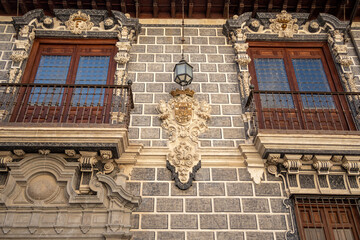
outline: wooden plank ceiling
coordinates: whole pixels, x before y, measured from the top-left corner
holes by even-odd
[[[356,0],[184,0],[185,4],[185,12],[186,18],[227,18],[247,12],[253,12],[254,15],[257,12],[278,12],[285,9],[289,12],[302,12],[311,13],[310,18],[315,18],[320,13],[328,13],[336,16],[342,20],[350,18],[352,11],[356,4]],[[1,0],[0,11],[0,15],[21,15],[33,9],[40,8],[44,9],[46,14],[51,15],[53,9],[59,8],[84,9],[95,9],[118,10],[129,14],[133,17],[144,18],[181,18],[181,0],[119,0],[115,1],[111,0],[72,0],[68,1],[64,0]],[[355,16],[355,20],[360,20],[360,13],[358,10]]]

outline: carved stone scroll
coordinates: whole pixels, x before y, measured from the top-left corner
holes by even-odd
[[[198,138],[199,134],[207,130],[207,121],[210,117],[211,108],[208,103],[204,102],[199,103],[194,97],[195,92],[191,90],[187,89],[185,90],[177,90],[170,92],[173,97],[168,103],[161,100],[157,108],[160,114],[160,118],[162,121],[162,127],[168,131],[170,136],[169,148],[170,152],[167,156],[167,167],[172,173],[173,178],[177,187],[184,190],[189,188],[192,184],[195,172],[201,167],[201,156],[197,153],[198,143]]]

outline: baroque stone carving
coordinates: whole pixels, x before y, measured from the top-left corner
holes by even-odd
[[[298,32],[299,26],[295,23],[299,20],[293,18],[291,14],[288,13],[284,10],[282,10],[280,14],[277,14],[275,19],[270,19],[271,25],[270,23],[270,28],[274,33],[278,33],[278,37],[285,37],[292,38],[294,34]]]
[[[281,161],[280,158],[280,154],[269,154],[268,158],[267,159],[267,166],[268,172],[274,175],[275,175],[279,172],[277,172],[277,167],[278,163],[282,162]]]
[[[319,155],[315,155],[313,158],[313,166],[317,171],[319,175],[328,174],[330,170],[333,165],[334,164],[330,162],[330,158],[332,157],[325,155],[323,156]]]
[[[349,156],[345,155],[343,159],[342,167],[347,170],[347,173],[352,176],[354,175],[356,176],[360,175],[360,158],[357,156]]]
[[[160,118],[162,121],[162,127],[168,131],[170,136],[170,142],[169,144],[170,152],[167,157],[167,168],[172,171],[172,175],[175,180],[175,185],[181,189],[186,189],[190,187],[195,173],[201,166],[201,156],[197,153],[198,143],[198,138],[199,134],[207,130],[207,121],[210,117],[211,108],[208,103],[204,102],[199,103],[194,97],[195,92],[191,90],[188,89],[184,90],[176,90],[171,92],[173,98],[167,103],[162,100],[159,103],[157,109],[160,114]]]
[[[25,51],[22,50],[18,51],[13,51],[12,56],[11,54],[10,59],[14,62],[21,62],[28,58],[28,53]]]
[[[65,25],[67,29],[71,32],[75,34],[80,34],[84,31],[86,31],[91,30],[94,25],[95,24],[91,22],[90,17],[90,16],[80,11],[78,11],[78,12],[71,15],[68,21],[65,22]]]

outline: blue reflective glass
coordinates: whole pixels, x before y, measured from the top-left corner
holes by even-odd
[[[75,84],[80,84],[105,85],[107,82],[108,70],[109,66],[110,58],[109,56],[81,56],[80,58],[75,81]],[[76,88],[72,100],[72,105],[89,106],[102,106],[103,104],[105,93],[105,89],[97,88],[86,88],[82,89]]]
[[[325,72],[321,59],[292,59],[292,61],[297,81],[299,87],[299,91],[308,91],[329,92],[331,91]],[[331,108],[335,108],[334,102],[332,97],[328,95],[303,94],[302,97],[301,95],[304,108],[324,108],[328,109]]]
[[[71,58],[71,56],[58,56],[42,56],[41,57],[37,71],[34,81],[34,83],[45,84],[65,84],[69,69]],[[62,97],[63,92],[62,88],[46,87],[41,88],[37,87],[32,89],[31,95],[29,100],[31,104],[39,103],[43,103],[47,105],[53,105],[60,102]]]
[[[259,90],[287,91],[290,91],[290,89],[283,59],[267,58],[258,58],[254,60],[255,68]],[[290,94],[262,94],[261,96],[262,108],[294,108],[294,104],[292,98]]]

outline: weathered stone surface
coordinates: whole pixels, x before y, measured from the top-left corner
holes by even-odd
[[[229,106],[224,106],[222,107],[223,111],[223,114],[226,115],[234,115],[241,114],[241,107],[236,105],[227,105]]]
[[[272,212],[277,213],[286,213],[290,211],[286,208],[286,207],[283,202],[284,199],[278,198],[274,198],[276,199],[270,199],[271,208]]]
[[[173,38],[171,37],[157,37],[157,41],[156,39],[157,44],[173,44]]]
[[[134,231],[133,234],[133,238],[131,239],[136,240],[154,240],[155,238],[155,232],[145,231]]]
[[[223,60],[223,55],[219,55],[215,54],[217,55],[209,55],[207,56],[209,64],[210,63],[221,63],[225,60]]]
[[[128,191],[132,194],[138,196],[140,195],[140,185],[142,185],[138,182],[127,182],[126,185],[127,192]]]
[[[237,214],[235,215],[231,215],[229,216],[230,226],[231,229],[257,229],[257,226],[256,215],[244,214]]]
[[[245,198],[247,199],[242,199],[242,208],[244,212],[269,212],[269,208],[268,201],[267,199]]]
[[[214,116],[210,119],[209,123],[209,127],[230,127],[231,125],[231,117],[224,117],[218,116]]]
[[[157,180],[160,181],[171,181],[171,171],[166,168],[157,168]]]
[[[146,71],[146,65],[142,63],[134,63],[130,62],[129,64],[128,62],[128,70],[131,71],[138,72],[142,72]]]
[[[143,184],[143,188],[142,192],[144,196],[168,196],[169,194],[169,190],[168,183],[158,182],[144,182]]]
[[[223,183],[199,183],[199,195],[202,196],[221,196],[225,195],[225,188]]]
[[[151,122],[151,117],[149,116],[131,116],[131,122],[132,126],[150,126]]]
[[[147,30],[147,35],[151,35],[160,36],[164,35],[164,29],[162,28],[149,28],[145,29]]]
[[[142,201],[140,205],[135,211],[136,212],[153,212],[154,210],[154,199],[152,198],[142,198]]]
[[[137,214],[132,214],[131,217],[131,221],[130,219],[131,223],[131,228],[134,229],[138,229],[139,227],[139,215]]]
[[[246,239],[249,240],[257,240],[261,239],[266,240],[264,239],[268,240],[272,240],[274,239],[273,234],[272,232],[246,232]]]
[[[206,132],[199,135],[200,138],[211,139],[221,139],[221,129],[219,128],[209,128]]]
[[[158,232],[158,236],[157,239],[160,240],[184,240],[185,238],[185,232],[177,232],[171,231],[168,231],[164,232]]]
[[[235,231],[237,232],[233,231],[235,232],[217,232],[217,240],[243,240],[244,238],[244,234],[243,232],[239,232]]]
[[[156,62],[171,62],[171,55],[167,54],[157,54],[156,57]]]
[[[217,70],[216,64],[208,64],[202,63],[204,64],[200,64],[201,72],[216,72]]]
[[[154,62],[154,54],[139,54],[138,58],[139,60],[139,62]]]
[[[216,147],[234,147],[234,141],[230,140],[214,140],[213,142],[213,146]]]
[[[252,196],[253,194],[253,192],[252,183],[226,183],[227,190],[227,194],[230,196]]]
[[[195,176],[195,180],[198,181],[210,181],[210,169],[208,168],[201,168],[196,172]]]
[[[192,44],[208,44],[208,38],[204,37],[192,37],[191,40]]]
[[[225,139],[241,139],[245,138],[245,136],[244,129],[242,128],[226,128],[228,129],[223,129],[223,135]]]
[[[165,35],[168,36],[180,36],[181,34],[181,29],[179,28],[166,28],[165,31]]]
[[[164,64],[160,63],[149,63],[148,66],[148,71],[151,72],[163,72],[164,70]]]
[[[158,212],[182,212],[183,210],[183,199],[175,198],[158,198],[157,201],[157,206],[156,208]]]
[[[141,138],[144,139],[158,139],[160,136],[160,129],[156,128],[142,128],[141,131]]]
[[[206,55],[202,54],[193,54],[190,56],[191,62],[198,62],[196,63],[202,62],[206,62]]]
[[[225,74],[213,73],[209,73],[209,78],[210,82],[215,82],[217,83],[222,82],[226,82],[226,76]]]
[[[211,94],[211,103],[222,104],[228,104],[229,102],[229,98],[227,94],[226,95],[224,94]]]
[[[238,173],[240,182],[241,181],[251,181],[252,179],[251,180],[251,176],[250,174],[246,168],[238,168]]]
[[[202,46],[200,47],[201,51],[202,54],[207,53],[217,53],[217,50],[216,46]]]
[[[197,229],[198,227],[198,219],[197,215],[189,214],[172,214],[171,216],[170,225],[172,229]]]
[[[165,53],[181,53],[181,48],[180,46],[166,45],[165,48]]]
[[[202,29],[199,29],[200,36],[216,36],[216,29],[211,29],[206,28]]]
[[[215,181],[237,181],[237,172],[235,168],[212,168],[212,180]]]
[[[209,44],[212,45],[225,45],[226,41],[225,37],[210,37],[209,40]]]
[[[186,190],[180,190],[178,187],[177,188],[173,182],[171,185],[171,195],[174,196],[196,196],[197,194],[197,183],[193,183],[191,187]]]
[[[206,240],[214,240],[214,233],[212,232],[187,232],[187,239]]]
[[[258,217],[259,221],[259,225],[260,229],[271,230],[285,230],[287,229],[286,225],[286,221],[284,216],[282,215],[259,215]]]
[[[139,36],[139,40],[138,40],[140,44],[155,44],[155,37]]]
[[[202,91],[203,92],[216,92],[220,91],[218,89],[218,84],[203,84],[201,85]]]
[[[147,52],[150,53],[163,53],[163,46],[161,45],[148,45],[147,48]]]
[[[203,229],[227,229],[228,227],[227,220],[227,216],[224,214],[203,214],[205,215],[200,215],[200,228]]]
[[[186,199],[185,200],[185,206],[186,212],[211,212],[212,210],[211,198],[188,198]]]
[[[255,184],[255,194],[258,196],[281,196],[281,194],[280,185],[277,183],[263,183],[259,184]]]
[[[141,219],[141,228],[144,229],[167,229],[168,227],[168,215],[164,214],[142,214]]]
[[[240,199],[234,198],[215,198],[214,201],[214,211],[217,212],[240,212],[241,210],[240,203]]]
[[[163,84],[161,83],[147,83],[146,86],[146,90],[149,92],[163,92]]]

